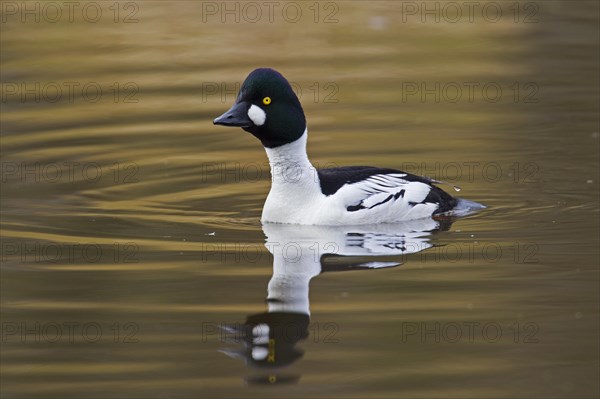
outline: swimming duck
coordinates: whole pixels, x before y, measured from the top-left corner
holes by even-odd
[[[308,134],[305,116],[299,100],[286,79],[278,72],[269,68],[260,68],[251,72],[245,80],[232,107],[213,121],[215,125],[240,127],[260,140],[266,151],[271,169],[272,185],[264,205],[261,221],[266,222],[311,225],[347,225],[385,223],[427,218],[433,215],[452,214],[459,211],[482,208],[482,205],[453,197],[435,185],[435,180],[406,173],[399,170],[366,166],[350,166],[316,170],[308,159],[306,148]]]

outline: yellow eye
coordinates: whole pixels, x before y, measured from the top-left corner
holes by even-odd
[[[269,97],[264,97],[262,101],[264,105],[269,105],[271,102],[271,98]]]

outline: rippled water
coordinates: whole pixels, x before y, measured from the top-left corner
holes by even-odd
[[[94,2],[102,12],[99,19],[76,10],[72,22],[40,7],[40,21],[23,15],[22,3],[3,2],[1,31],[2,85],[2,397],[542,397],[598,397],[598,233],[599,201],[598,3],[591,1],[517,3],[495,2],[504,15],[495,23],[491,14],[475,13],[474,20],[424,17],[419,3],[346,1],[317,4],[296,2],[301,18],[275,10],[271,22],[265,10],[258,19],[244,3],[231,2],[234,15],[226,15],[219,2],[121,2]],[[214,127],[211,120],[232,105],[237,85],[258,66],[273,66],[294,82],[309,120],[309,155],[320,166],[373,164],[431,176],[461,187],[460,196],[487,204],[486,210],[464,218],[403,225],[338,228],[260,226],[260,212],[270,184],[265,154],[254,138],[240,130]]]

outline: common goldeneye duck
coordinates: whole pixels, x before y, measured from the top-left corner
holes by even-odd
[[[272,186],[264,205],[261,221],[266,222],[319,225],[340,225],[386,223],[431,217],[435,215],[456,213],[484,207],[480,204],[456,198],[434,185],[437,181],[396,170],[364,166],[343,167],[317,170],[311,165],[306,153],[307,131],[305,116],[299,100],[286,79],[277,71],[267,68],[259,68],[250,73],[244,82],[233,106],[226,112],[214,120],[214,124],[240,127],[258,138],[265,148],[271,168]]]

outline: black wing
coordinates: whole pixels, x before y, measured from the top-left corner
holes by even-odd
[[[371,167],[367,166],[350,166],[345,167],[322,169],[317,171],[319,178],[322,193],[327,196],[333,195],[342,187],[348,184],[352,184],[361,182],[375,175],[402,174],[402,179],[411,182],[420,182],[428,185],[432,188],[422,203],[434,203],[438,204],[438,208],[435,212],[435,214],[443,213],[451,210],[457,205],[457,199],[453,197],[438,187],[434,185],[435,181],[429,178],[409,174],[395,169]]]

